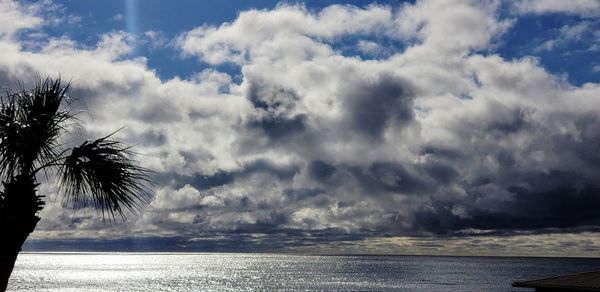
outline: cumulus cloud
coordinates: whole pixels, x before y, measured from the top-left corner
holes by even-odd
[[[127,225],[103,231],[107,237],[146,236],[178,236],[179,240],[208,244],[205,238],[212,235],[257,246],[316,245],[325,248],[328,241],[366,241],[389,236],[473,236],[482,234],[513,235],[523,231],[539,234],[549,230],[586,231],[600,223],[598,190],[600,127],[600,85],[591,82],[578,88],[547,72],[535,58],[506,60],[490,51],[514,21],[499,18],[500,1],[422,1],[397,7],[373,5],[362,8],[336,5],[315,11],[301,6],[279,5],[273,9],[242,11],[234,21],[217,26],[203,25],[181,35],[177,41],[184,55],[213,65],[232,64],[239,67],[240,80],[211,68],[189,77],[160,80],[144,58],[130,58],[131,40],[125,32],[107,32],[93,48],[83,48],[68,38],[46,40],[43,51],[25,50],[18,40],[0,39],[0,81],[25,80],[36,74],[56,72],[73,79],[73,94],[91,111],[80,134],[103,134],[128,125],[117,137],[136,145],[143,165],[155,171],[156,193],[153,201],[141,215]],[[101,229],[100,219],[92,213],[73,213],[50,203],[35,238],[58,238],[67,234],[90,238]],[[345,55],[336,44],[349,38],[352,42],[370,36],[363,49],[386,48],[389,41],[402,42],[406,47],[369,59]],[[54,193],[50,185],[44,192]]]
[[[188,55],[197,55],[210,64],[229,62],[241,64],[256,56],[268,54],[274,58],[302,58],[314,56],[331,54],[329,47],[318,41],[313,40],[313,38],[328,40],[351,34],[366,34],[378,31],[392,33],[393,26],[391,25],[392,11],[387,7],[373,5],[365,9],[357,9],[357,7],[337,5],[330,6],[315,14],[310,12],[303,6],[295,6],[281,5],[275,10],[252,10],[243,12],[234,22],[224,24],[219,27],[207,26],[199,27],[182,35],[179,42],[184,53]]]
[[[542,183],[551,178],[572,175],[590,184],[597,167],[590,163],[587,175],[576,166],[567,167],[563,164],[568,160],[578,165],[588,158],[569,150],[569,135],[559,129],[585,116],[595,117],[596,111],[584,112],[569,96],[584,94],[597,90],[596,84],[581,89],[565,87],[559,79],[546,72],[533,58],[508,62],[495,55],[472,54],[489,46],[513,23],[497,17],[498,2],[457,2],[421,1],[413,5],[405,5],[396,12],[389,10],[391,21],[400,31],[394,34],[387,31],[388,23],[377,23],[370,32],[411,42],[412,46],[388,59],[372,62],[339,55],[332,47],[329,35],[320,34],[318,30],[305,30],[308,20],[322,20],[321,13],[309,13],[301,7],[284,6],[272,11],[254,11],[242,14],[235,22],[218,27],[203,27],[183,35],[180,41],[183,50],[209,63],[236,62],[242,65],[247,96],[258,113],[248,125],[253,138],[264,136],[265,140],[253,145],[244,137],[245,150],[257,155],[272,152],[275,157],[304,162],[306,166],[294,179],[293,184],[302,183],[304,188],[317,186],[322,192],[314,196],[335,200],[335,204],[294,211],[290,224],[299,224],[303,228],[326,228],[322,222],[341,222],[327,226],[351,230],[370,228],[441,233],[470,229],[540,228],[594,224],[599,218],[574,219],[576,210],[583,206],[596,206],[594,185],[571,190],[568,179],[551,186]],[[266,20],[290,19],[287,15],[306,15],[286,24],[291,29],[245,31]],[[277,41],[297,38],[305,45],[288,50],[285,44],[275,45]],[[574,213],[559,214],[556,208],[569,202]],[[528,214],[527,207],[534,202],[540,205],[538,215]],[[249,35],[253,41],[224,37],[230,35]],[[557,146],[563,149],[574,161],[554,152]],[[359,8],[334,7],[345,13]],[[352,30],[338,31],[340,38],[346,33],[361,34]],[[597,138],[590,137],[583,145],[592,145]],[[366,209],[377,216],[366,216],[359,211]],[[573,35],[574,30],[565,30],[565,34]],[[545,197],[557,199],[555,205]],[[572,108],[565,113],[565,103]],[[228,52],[226,57],[214,54]]]

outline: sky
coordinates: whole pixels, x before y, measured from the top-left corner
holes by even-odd
[[[600,0],[531,0],[303,1],[86,1],[62,0],[26,1],[0,0],[0,86],[7,90],[34,84],[36,76],[58,76],[72,82],[71,95],[83,126],[72,130],[65,143],[103,136],[125,126],[115,137],[135,147],[141,165],[153,171],[154,191],[150,204],[124,222],[106,223],[95,210],[75,208],[57,196],[57,184],[44,178],[39,191],[47,196],[47,204],[24,250],[214,251],[225,252],[259,252],[570,256],[600,256]]]

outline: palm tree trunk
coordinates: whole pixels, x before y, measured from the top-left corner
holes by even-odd
[[[36,195],[37,184],[32,176],[20,175],[15,178],[8,183],[4,183],[4,191],[0,193],[0,291],[5,291],[16,260],[23,244],[32,231],[33,232],[40,218],[36,213],[44,207],[40,197]]]
[[[7,285],[15,263],[17,258],[18,252],[14,252],[10,253],[7,251],[1,251],[0,258],[0,291],[6,291]]]
[[[5,291],[11,274],[19,252],[21,251],[21,247],[29,235],[35,228],[36,225],[40,217],[34,216],[29,218],[25,224],[16,223],[12,226],[6,226],[5,224],[1,224],[0,229],[0,237],[4,238],[0,244],[0,291]]]

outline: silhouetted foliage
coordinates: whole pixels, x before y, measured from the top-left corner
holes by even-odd
[[[69,109],[70,100],[68,96],[69,84],[64,85],[60,79],[47,78],[38,80],[34,89],[8,93],[0,99],[0,177],[2,181],[3,189],[0,193],[0,280],[0,291],[5,289],[17,255],[24,241],[34,229],[39,220],[38,213],[44,206],[44,197],[37,193],[36,174],[41,171],[56,175],[60,192],[68,202],[79,208],[89,206],[99,211],[103,217],[112,220],[118,215],[125,220],[125,209],[134,212],[149,200],[149,196],[147,170],[137,165],[130,148],[110,138],[114,133],[93,141],[85,141],[81,145],[71,148],[65,148],[61,141],[63,135],[68,134],[68,125],[75,125],[78,121]]]
[[[67,156],[62,163],[61,168],[62,175],[61,186],[68,198],[76,204],[86,204],[90,203],[104,214],[110,214],[113,218],[116,213],[123,216],[123,207],[131,211],[135,211],[145,199],[146,189],[138,182],[147,180],[144,169],[137,166],[128,158],[131,154],[128,148],[116,141],[110,140],[108,136],[92,141],[87,141],[79,146],[72,149],[71,155]]]

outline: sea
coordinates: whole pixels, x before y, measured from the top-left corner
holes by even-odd
[[[8,291],[299,291],[532,291],[511,287],[511,283],[515,281],[592,270],[600,270],[600,259],[574,258],[494,257],[410,256],[339,255],[333,256],[308,255],[224,253],[21,253],[9,282]]]

